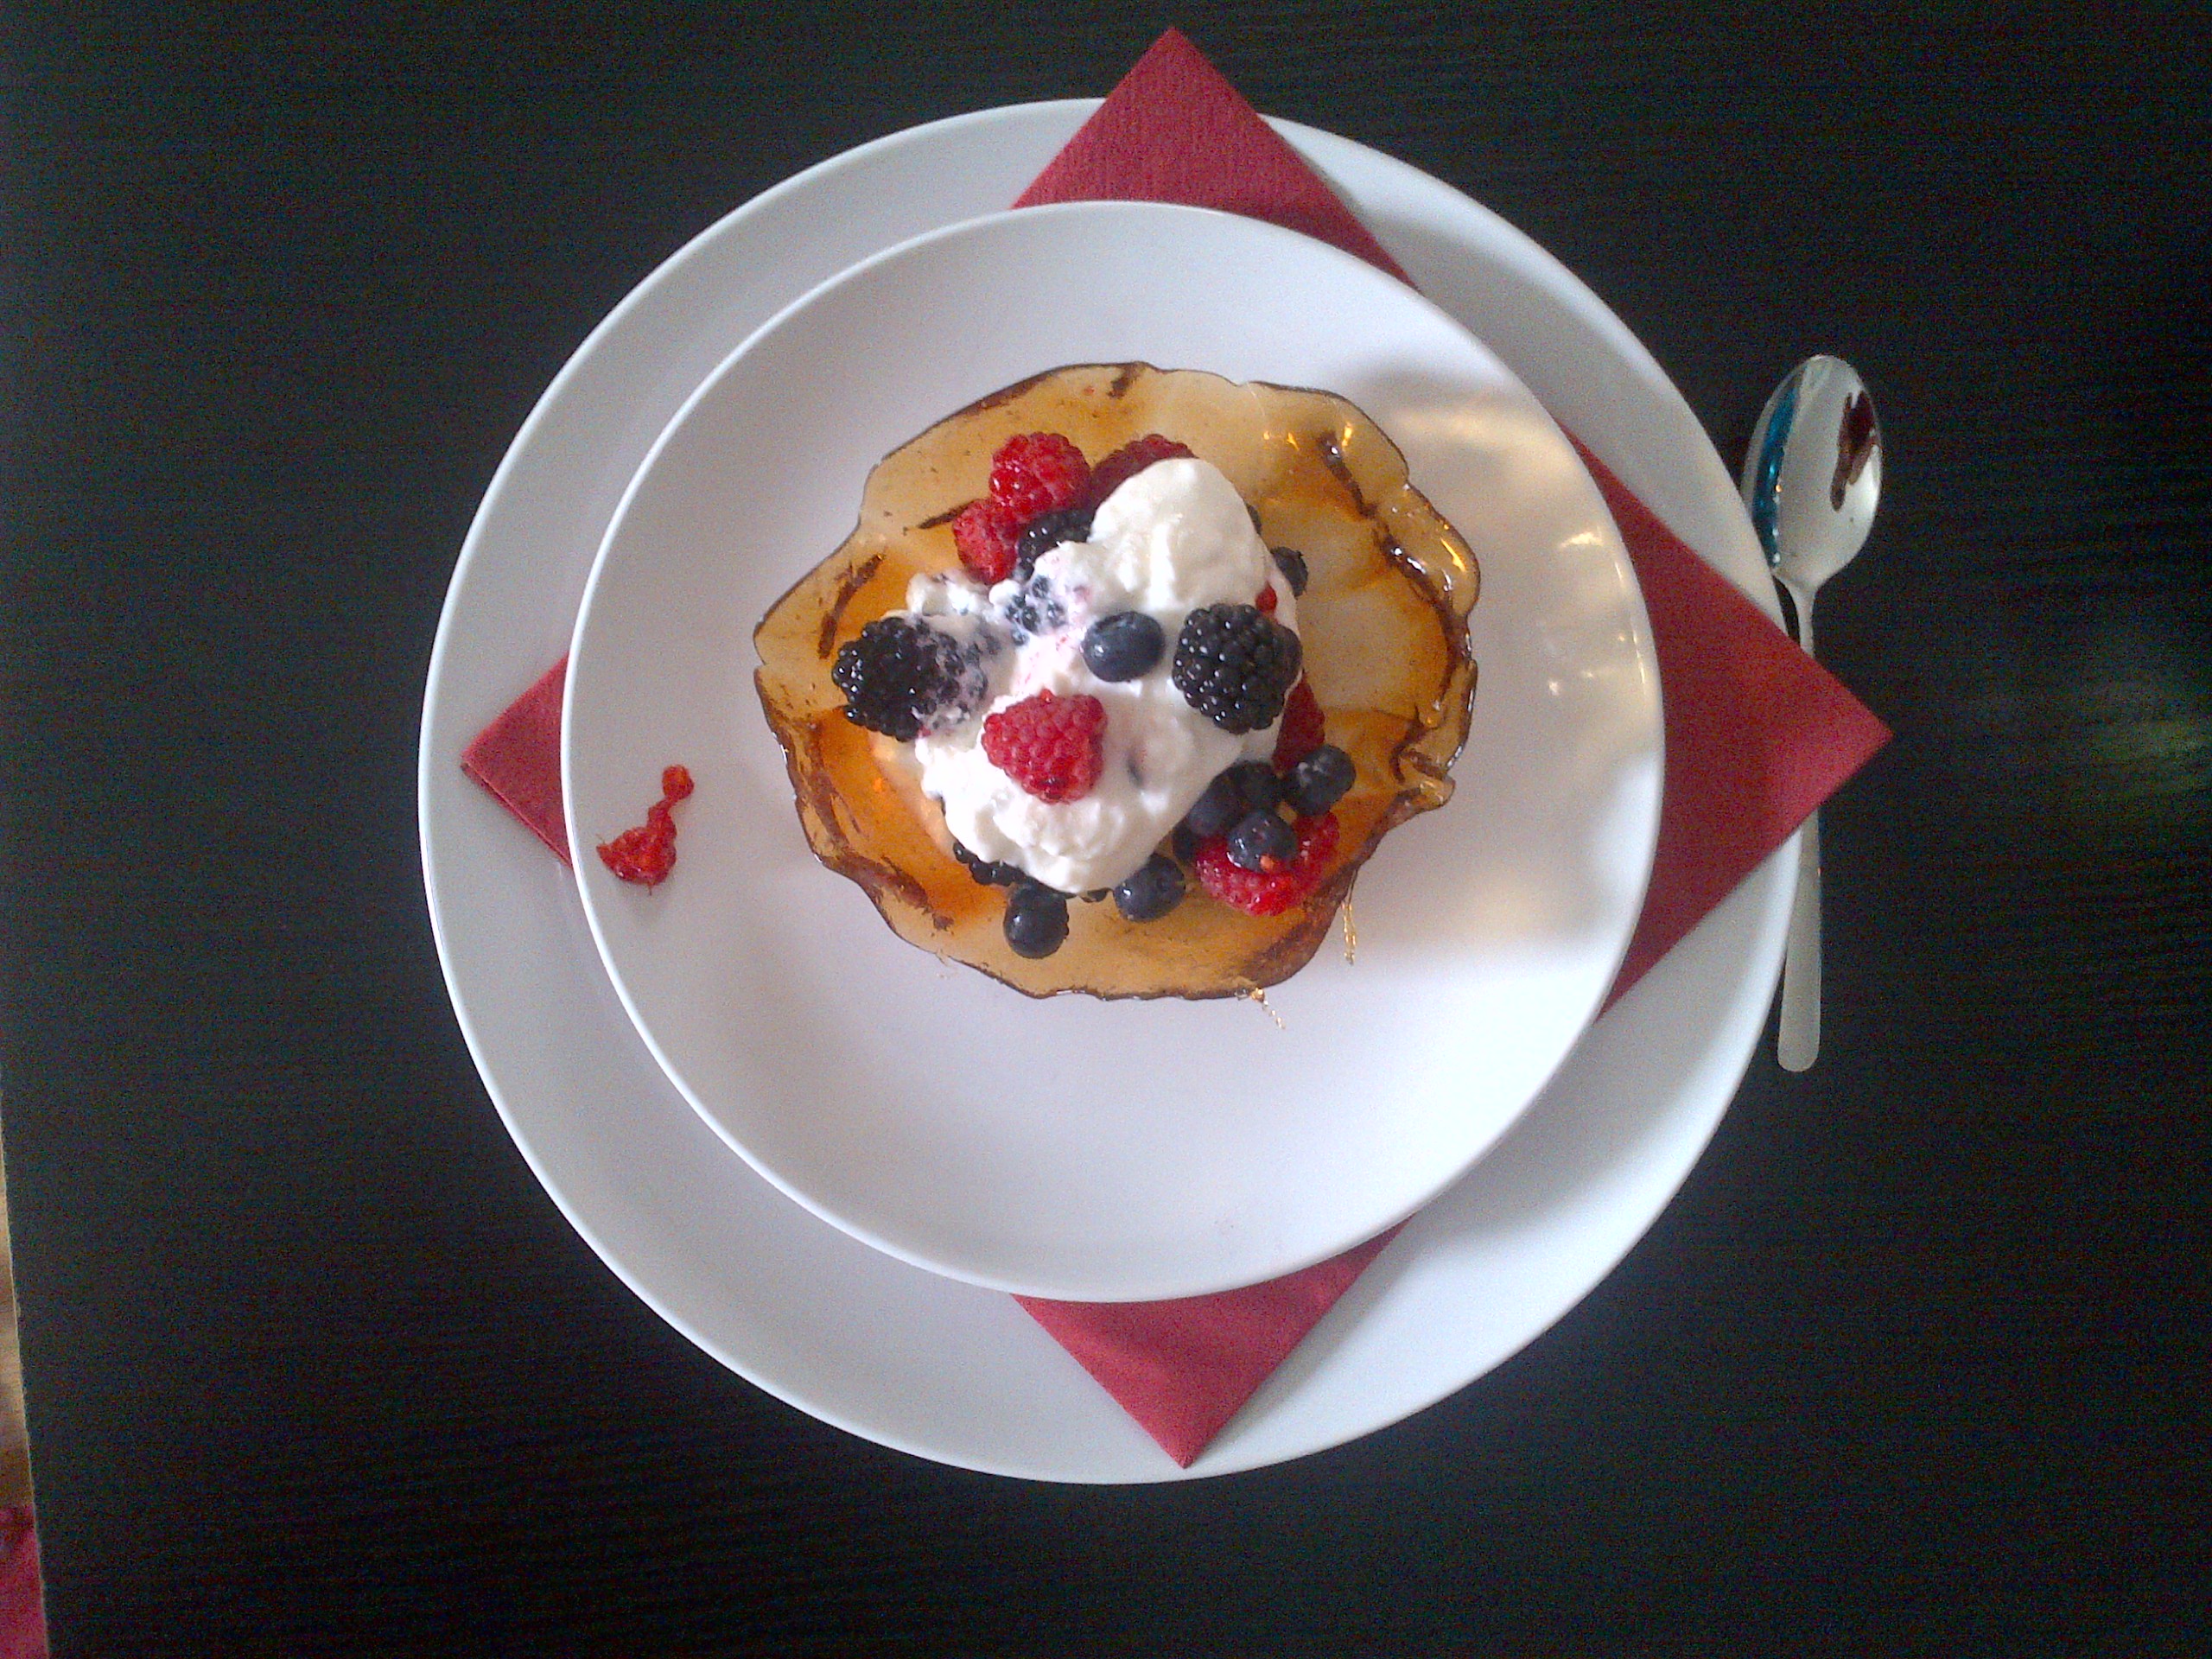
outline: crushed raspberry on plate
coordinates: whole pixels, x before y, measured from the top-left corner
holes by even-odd
[[[622,831],[610,842],[599,843],[595,850],[605,866],[621,880],[644,885],[649,891],[668,878],[675,864],[677,832],[672,816],[672,805],[692,794],[695,784],[687,768],[679,764],[665,768],[661,778],[663,798],[648,810],[645,823]]]

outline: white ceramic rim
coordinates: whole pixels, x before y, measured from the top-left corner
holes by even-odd
[[[1648,886],[1659,817],[1663,751],[1656,658],[1636,574],[1604,499],[1570,442],[1511,371],[1447,312],[1348,252],[1265,222],[1172,203],[1084,201],[987,214],[938,228],[882,251],[810,289],[757,328],[695,389],[653,443],[621,496],[594,562],[572,640],[563,718],[563,778],[564,799],[576,805],[569,822],[570,851],[578,891],[599,957],[634,1028],[667,1077],[728,1146],[786,1196],[829,1224],[913,1267],[994,1290],[1060,1300],[1134,1301],[1195,1296],[1269,1281],[1326,1260],[1397,1224],[1458,1181],[1550,1082],[1599,1010],[1629,949]],[[1439,1102],[1436,1122],[1463,1121],[1465,1132],[1447,1166],[1424,1173],[1416,1184],[1401,1183],[1386,1204],[1343,1217],[1333,1230],[1293,1235],[1303,1242],[1260,1255],[1249,1241],[1261,1230],[1248,1224],[1215,1244],[1210,1229],[1191,1228],[1192,1256],[1174,1263],[1093,1255],[1058,1266],[1022,1255],[1005,1245],[978,1243],[962,1228],[883,1223],[853,1193],[839,1169],[807,1179],[796,1177],[743,1131],[750,1113],[702,1085],[683,1058],[702,1040],[700,1032],[663,1031],[657,1014],[681,1021],[696,1010],[689,986],[705,982],[687,974],[671,1008],[641,990],[630,968],[660,969],[631,954],[656,948],[635,936],[639,918],[650,915],[657,925],[666,915],[667,893],[636,906],[634,892],[617,892],[596,865],[592,824],[607,815],[590,811],[594,789],[579,785],[578,730],[578,699],[590,695],[595,648],[605,656],[601,600],[610,561],[630,550],[627,531],[641,493],[653,489],[660,460],[702,410],[727,404],[726,385],[760,348],[824,307],[915,261],[982,242],[1057,240],[1062,226],[1103,222],[1096,233],[1107,241],[1130,239],[1120,220],[1155,226],[1171,220],[1176,245],[1185,245],[1211,230],[1230,240],[1247,260],[1257,257],[1246,245],[1281,251],[1282,257],[1338,275],[1361,290],[1373,290],[1380,303],[1396,304],[1467,348],[1467,356],[1492,372],[1537,425],[1535,442],[1550,444],[1556,469],[1567,480],[1552,498],[1576,496],[1575,533],[1559,550],[1557,563],[1582,560],[1609,569],[1618,586],[1618,613],[1584,620],[1592,639],[1637,664],[1635,700],[1618,696],[1587,711],[1598,727],[1611,732],[1630,712],[1637,721],[1623,745],[1637,750],[1631,785],[1607,798],[1605,827],[1627,849],[1619,862],[1634,864],[1632,880],[1605,892],[1606,915],[1598,938],[1576,957],[1572,994],[1522,1012],[1530,1029],[1546,1028],[1546,1040],[1529,1061],[1505,1058],[1517,1034],[1503,1015],[1489,1015],[1491,1062],[1520,1079],[1509,1096],[1486,1092],[1478,1078],[1447,1110]],[[1493,613],[1478,618],[1500,651],[1484,675],[1493,720],[1501,698],[1529,689],[1514,684],[1507,669],[1512,659]],[[1491,800],[1492,791],[1478,791],[1444,810],[1465,817],[1471,810],[1491,820],[1491,833],[1477,839],[1478,847],[1511,836],[1515,820]],[[1263,1217],[1294,1210],[1309,1182],[1254,1205]],[[912,949],[886,936],[872,918],[856,948],[899,952]],[[1058,1173],[1068,1204],[1078,1205],[1085,1171],[1079,1163]],[[1213,1178],[1225,1183],[1262,1151],[1255,1146]],[[1548,575],[1560,596],[1580,590],[1572,575]],[[1101,1196],[1092,1205],[1102,1226],[1112,1224],[1114,1206]],[[929,981],[917,960],[901,959],[918,990]],[[1502,597],[1509,583],[1503,563],[1493,563],[1491,584]],[[1162,1052],[1180,1052],[1185,1064],[1200,1063],[1188,1045],[1171,1043]],[[1278,1033],[1260,1041],[1260,1064],[1285,1038]],[[597,680],[603,696],[628,683],[600,673]],[[621,750],[626,764],[635,753],[626,719]],[[953,975],[965,991],[980,989],[961,969]],[[1597,549],[1585,546],[1592,529],[1605,539]],[[1137,1158],[1140,1180],[1151,1179],[1147,1159]],[[1015,994],[984,988],[980,995],[993,1001]],[[969,1194],[969,1201],[987,1210],[989,1194]],[[1549,717],[1549,708],[1529,705],[1538,721]],[[1559,777],[1553,791],[1571,793],[1573,784]],[[648,722],[663,705],[646,697]],[[1224,1041],[1239,1040],[1233,1014]],[[772,1139],[786,1127],[776,1122],[764,1130]],[[1093,1114],[1111,1110],[1109,1103],[1092,1102]],[[602,763],[589,772],[594,782],[608,770]],[[1370,906],[1376,901],[1372,884],[1362,884]],[[788,1099],[776,1118],[799,1109]],[[1161,1171],[1184,1172],[1187,1165],[1160,1165]],[[721,879],[736,880],[743,872],[724,869]],[[1471,1023],[1481,1026],[1484,1017],[1477,1007]],[[1346,995],[1363,990],[1355,978]],[[1593,678],[1610,683],[1602,667]],[[790,828],[779,815],[774,830]]]
[[[618,1249],[596,1220],[607,1195],[551,1164],[562,1148],[536,1140],[539,1106],[501,1077],[513,1054],[495,1052],[475,1005],[493,1014],[505,985],[461,977],[458,935],[474,922],[445,867],[466,863],[479,836],[550,901],[568,889],[568,874],[529,864],[543,852],[458,772],[458,748],[528,682],[522,661],[551,662],[573,619],[559,613],[510,631],[515,659],[504,677],[463,685],[454,664],[502,580],[521,582],[484,552],[488,541],[515,533],[512,483],[566,416],[571,393],[612,340],[645,329],[686,266],[765,216],[818,196],[854,168],[903,165],[920,181],[963,145],[979,158],[1002,151],[1033,173],[1098,105],[1095,99],[987,109],[893,134],[817,164],[726,216],[643,281],[588,337],[537,403],[495,474],[457,562],[430,662],[418,772],[424,877],[435,936],[460,1025],[491,1098],[527,1165],[578,1235],[643,1302],[699,1348],[773,1396],[851,1433],[922,1458],[1011,1477],[1079,1482],[1143,1482],[1207,1477],[1305,1456],[1388,1427],[1473,1382],[1540,1335],[1607,1275],[1671,1200],[1726,1110],[1762,1030],[1781,956],[1797,843],[1786,842],[1607,1016],[1630,1029],[1675,1000],[1708,1027],[1670,1075],[1597,1079],[1662,1116],[1643,1128],[1642,1166],[1586,1201],[1604,1220],[1568,1266],[1555,1249],[1530,1255],[1532,1271],[1552,1278],[1506,1329],[1457,1332],[1452,1357],[1420,1370],[1392,1355],[1345,1355],[1400,1290],[1377,1280],[1430,1272],[1464,1302],[1468,1271],[1415,1219],[1190,1469],[1176,1469],[1135,1430],[1105,1440],[1111,1405],[1085,1396],[1086,1445],[1055,1418],[1049,1443],[1025,1445],[1005,1431],[969,1443],[934,1425],[898,1425],[873,1377],[861,1395],[837,1400],[792,1380],[784,1356],[735,1345],[708,1330],[716,1311],[667,1279],[652,1239],[632,1236]],[[1697,546],[1772,619],[1780,613],[1747,525],[1726,519],[1730,479],[1690,410],[1644,348],[1576,277],[1502,219],[1414,168],[1319,130],[1277,120],[1274,126],[1338,187],[1430,296],[1463,316],[1483,307],[1459,273],[1473,240],[1565,329],[1580,332],[1593,361],[1586,385],[1548,381],[1529,360],[1515,364],[1546,402],[1655,512]],[[1333,1374],[1350,1392],[1300,1412],[1301,1399]],[[1654,1036],[1686,1036],[1680,1024],[1653,1026]]]

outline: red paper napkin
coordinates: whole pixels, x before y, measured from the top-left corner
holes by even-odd
[[[48,1647],[42,1599],[42,1583],[35,1518],[29,1504],[0,1508],[0,1659],[47,1659]]]
[[[1583,456],[1615,517],[1637,573],[1653,628],[1663,690],[1667,766],[1651,890],[1609,1007],[1889,739],[1887,728],[1661,523],[1586,449]],[[1014,205],[1090,199],[1141,199],[1209,207],[1281,223],[1347,250],[1402,278],[1404,273],[1357,219],[1181,34],[1171,29],[1144,56]],[[1021,1298],[1022,1306],[1174,1459],[1187,1467],[1388,1243],[1395,1230],[1327,1262],[1266,1284],[1203,1297],[1140,1304],[1073,1303]],[[564,860],[568,857],[557,766],[563,664],[556,664],[468,747],[461,763]]]

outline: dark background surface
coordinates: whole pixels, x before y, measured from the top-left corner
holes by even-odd
[[[985,5],[772,12],[404,6],[13,9],[4,62],[0,660],[5,1128],[54,1652],[2184,1653],[2206,1612],[2212,817],[2212,435],[2207,18],[2201,10],[1458,4],[1117,8],[1025,21]],[[1813,349],[1850,357],[1873,384],[1890,446],[1872,550],[1822,599],[1822,653],[1899,734],[1828,813],[1827,1047],[1808,1077],[1783,1077],[1764,1044],[1709,1154],[1641,1247],[1560,1326],[1490,1377],[1401,1427],[1290,1466],[1174,1489],[1051,1489],[938,1469],[821,1427],[724,1373],[625,1292],[561,1219],[509,1143],[473,1071],[438,976],[416,866],[411,767],[424,672],[444,586],[475,502],[531,402],[594,321],[662,259],[732,207],[808,162],[912,123],[995,103],[1101,92],[1173,20],[1262,108],[1378,145],[1467,190],[1561,257],[1644,338],[1733,461],[1771,384]]]

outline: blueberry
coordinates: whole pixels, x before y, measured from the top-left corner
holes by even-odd
[[[1166,652],[1166,635],[1161,623],[1141,611],[1123,611],[1099,619],[1088,629],[1081,649],[1090,671],[1102,681],[1120,682],[1136,679],[1156,665]]]
[[[1286,798],[1300,816],[1312,817],[1325,812],[1349,791],[1356,779],[1354,764],[1343,749],[1325,744],[1312,752],[1293,769],[1287,779]]]
[[[1182,864],[1190,865],[1194,860],[1200,838],[1187,820],[1177,826],[1171,839],[1172,855]]]
[[[1236,767],[1217,774],[1186,814],[1185,823],[1201,838],[1224,835],[1249,808],[1246,805],[1236,774]]]
[[[1270,549],[1273,558],[1288,582],[1294,597],[1303,597],[1309,580],[1307,563],[1303,553],[1284,546]]]
[[[985,861],[956,840],[952,849],[954,856],[977,883],[988,886],[1010,886],[1026,880],[1026,874],[1017,867],[1008,863]]]
[[[1063,944],[1070,930],[1066,896],[1029,881],[1015,886],[1008,894],[1004,918],[1004,934],[1010,947],[1020,957],[1035,959],[1049,957]]]
[[[1228,836],[1227,852],[1230,861],[1245,870],[1260,871],[1266,868],[1266,861],[1272,859],[1280,866],[1294,859],[1298,847],[1297,836],[1291,826],[1273,811],[1253,811],[1238,822]]]
[[[1244,805],[1251,811],[1270,811],[1283,799],[1283,783],[1267,762],[1243,762],[1230,769],[1227,775],[1234,779]]]
[[[1172,859],[1156,854],[1146,864],[1112,890],[1115,901],[1122,915],[1134,923],[1154,920],[1173,910],[1185,896],[1185,885],[1183,872]]]

